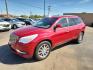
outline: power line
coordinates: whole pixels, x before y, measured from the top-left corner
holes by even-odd
[[[21,5],[21,8],[23,6],[23,7],[27,7],[27,8],[22,8],[24,11],[29,10],[29,7],[36,8],[36,9],[39,9],[43,11],[43,7],[40,7],[36,5],[36,6],[24,2],[15,2],[15,1],[12,2],[12,1],[10,1],[12,4],[15,2],[16,4],[15,5]],[[16,9],[17,11],[21,11],[20,9],[17,9],[16,8],[14,9],[14,8],[11,8],[14,12]],[[30,13],[32,12],[32,9]],[[22,12],[23,12],[23,11]]]
[[[17,3],[15,2],[16,4],[19,4],[24,6],[27,6],[27,7],[33,7],[33,8],[36,8],[41,10],[44,11],[44,18],[46,16],[46,0],[43,0],[44,1],[44,6],[43,7],[40,7],[36,5],[36,6],[33,6],[34,5],[28,4],[28,3],[24,3],[24,2],[17,2]],[[50,11],[52,11],[52,10],[57,11],[57,9],[54,8],[51,10],[51,6],[48,6],[48,17],[50,15]],[[8,15],[8,8],[7,8],[7,5],[6,5],[6,11]],[[6,1],[6,4],[7,4],[7,1],[5,0]],[[14,10],[16,9],[13,8]],[[43,8],[43,7],[45,7]],[[11,2],[12,2],[12,1]],[[14,2],[14,1],[13,2]]]
[[[15,4],[19,4],[20,6],[20,4],[24,6],[37,8],[38,9],[42,9],[42,10],[44,9],[38,6],[36,6],[29,4],[23,2],[19,2]]]

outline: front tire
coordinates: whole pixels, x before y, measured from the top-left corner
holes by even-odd
[[[18,28],[17,25],[12,25],[14,26],[11,28],[16,29]]]
[[[38,60],[42,60],[48,57],[50,53],[51,49],[51,43],[47,41],[44,41],[40,43],[39,44],[36,48],[35,53],[35,59]]]

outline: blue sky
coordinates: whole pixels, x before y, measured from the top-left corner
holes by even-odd
[[[72,13],[80,12],[78,13],[85,12],[92,13],[93,11],[93,7],[92,9],[93,5],[93,0],[46,0],[46,1],[46,16],[48,11],[47,10],[49,8],[47,8],[50,4],[51,8],[51,10],[50,14],[53,15],[57,15],[58,14],[62,15],[64,13],[69,13],[74,12]],[[32,14],[44,15],[43,14],[43,1],[45,0],[7,0],[8,2],[9,13],[11,14],[18,15],[29,15],[31,10]],[[5,9],[4,0],[0,0],[0,13],[3,12],[1,13],[5,13]]]

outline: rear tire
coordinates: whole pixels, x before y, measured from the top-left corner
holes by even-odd
[[[83,32],[80,32],[79,36],[78,36],[76,40],[75,38],[75,42],[79,44],[83,42],[83,38],[84,34]]]
[[[92,28],[93,26],[93,22],[91,26]]]
[[[42,60],[48,57],[50,53],[51,49],[51,43],[47,41],[42,41],[41,44],[40,42],[36,48],[35,53],[34,55],[36,60]]]

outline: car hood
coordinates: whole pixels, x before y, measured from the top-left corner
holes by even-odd
[[[16,23],[23,24],[24,22],[19,21],[21,22],[16,21],[18,22],[13,22],[11,23]]]
[[[19,21],[21,22],[16,22],[19,23],[25,23],[23,22]]]
[[[45,32],[46,29],[34,27],[32,26],[26,26],[15,30],[13,33],[20,37],[29,36],[29,35],[38,34]]]

